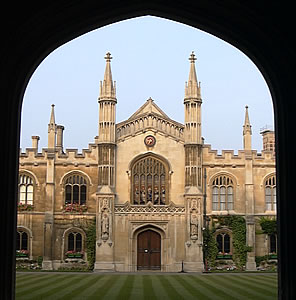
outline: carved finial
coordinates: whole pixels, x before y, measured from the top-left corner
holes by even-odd
[[[106,60],[106,62],[110,62],[112,58],[111,55],[111,53],[109,52],[107,52],[105,57],[104,57]]]
[[[189,59],[191,63],[194,63],[196,59],[194,52],[193,50],[189,58]]]

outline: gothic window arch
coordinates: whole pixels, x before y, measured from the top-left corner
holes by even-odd
[[[16,250],[19,251],[28,251],[29,249],[29,235],[26,231],[19,229],[21,230],[17,230]]]
[[[34,191],[34,181],[32,177],[27,174],[23,173],[22,172],[19,176],[18,191],[18,204],[33,205]]]
[[[218,250],[218,256],[221,255],[232,255],[232,235],[230,231],[224,229],[217,231],[215,238],[216,238],[216,242]]]
[[[277,236],[276,234],[273,234],[269,235],[269,253],[272,254],[276,254],[277,252]]]
[[[148,155],[139,159],[134,162],[131,168],[131,198],[133,204],[138,205],[144,205],[149,202],[155,205],[163,205],[168,204],[168,168],[166,164],[161,160],[151,155]]]
[[[72,228],[65,232],[64,236],[65,238],[64,242],[65,256],[68,258],[81,258],[84,256],[85,248],[85,235],[83,231],[75,228]]]
[[[275,174],[266,179],[264,183],[265,193],[265,207],[267,211],[276,211],[276,178]]]
[[[66,177],[64,181],[65,197],[65,204],[74,204],[85,205],[87,200],[87,181],[82,175],[74,173]]]
[[[215,178],[212,182],[212,210],[215,211],[233,210],[234,208],[234,186],[233,179],[230,177],[226,175],[222,175],[215,177]]]

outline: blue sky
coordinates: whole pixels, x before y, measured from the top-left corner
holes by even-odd
[[[148,16],[123,21],[100,28],[73,40],[57,49],[44,59],[32,76],[25,93],[22,112],[21,146],[23,151],[27,147],[31,147],[31,135],[40,135],[39,150],[47,147],[47,125],[49,121],[51,104],[55,104],[56,123],[65,126],[64,137],[64,148],[88,148],[88,144],[93,142],[98,132],[98,110],[99,82],[103,79],[105,66],[104,56],[108,50],[112,55],[112,74],[117,86],[117,122],[123,121],[131,115],[151,96],[157,104],[171,119],[184,123],[184,109],[183,105],[185,81],[187,81],[189,72],[189,54],[194,50],[197,58],[196,65],[197,75],[202,87],[202,133],[206,144],[211,144],[213,149],[219,150],[226,149],[242,149],[242,130],[245,106],[249,105],[249,113],[253,134],[253,149],[262,150],[262,138],[259,132],[261,127],[273,124],[273,111],[271,97],[265,80],[253,62],[240,51],[229,44],[209,34],[183,24],[164,19]]]

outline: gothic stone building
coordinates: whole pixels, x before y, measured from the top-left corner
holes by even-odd
[[[246,269],[255,269],[255,257],[276,251],[274,237],[256,233],[260,216],[276,216],[274,134],[270,129],[263,132],[263,152],[258,154],[251,146],[252,133],[247,106],[243,128],[243,149],[236,155],[231,150],[223,151],[221,156],[202,140],[201,129],[201,87],[196,75],[194,52],[190,57],[189,79],[186,84],[184,101],[185,125],[170,119],[150,98],[126,121],[116,124],[116,90],[111,71],[111,55],[107,52],[105,74],[100,86],[98,135],[88,148],[79,153],[74,149],[63,149],[63,126],[56,124],[53,104],[48,128],[48,148],[38,151],[38,136],[32,136],[32,147],[20,154],[19,171],[19,190],[17,250],[32,259],[43,256],[43,269],[56,269],[70,263],[73,256],[87,262],[86,243],[86,230],[91,221],[96,223],[96,245],[95,270],[112,271],[160,270],[164,272],[180,272],[183,261],[184,271],[201,271],[203,267],[203,230],[212,216],[236,215],[243,216],[246,221],[246,243],[252,249],[247,255]],[[231,229],[221,227],[215,234],[218,250],[231,256],[233,250]]]

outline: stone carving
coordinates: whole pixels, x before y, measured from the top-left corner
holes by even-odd
[[[198,199],[194,198],[189,202],[190,207],[189,212],[189,223],[190,239],[194,242],[196,242],[198,239],[198,229],[199,219],[198,214],[200,210],[199,207],[199,203]]]
[[[169,205],[154,205],[150,202],[144,205],[131,205],[130,202],[127,202],[124,204],[115,205],[114,210],[116,214],[127,213],[133,214],[137,213],[141,214],[142,213],[149,213],[154,214],[152,213],[169,214],[184,214],[185,212],[185,207],[183,206],[178,206],[171,202]]]
[[[107,240],[109,237],[109,217],[108,213],[104,212],[102,214],[101,228],[103,229],[101,229],[102,235],[101,234],[102,240]]]
[[[192,240],[197,240],[198,238],[198,219],[197,214],[193,213],[195,214],[191,214],[190,227],[190,236]]]
[[[97,243],[99,247],[101,246],[102,242],[106,242],[110,243],[112,238],[112,208],[111,210],[112,204],[112,197],[103,197],[99,199],[98,216],[97,222],[98,226],[98,243]]]

